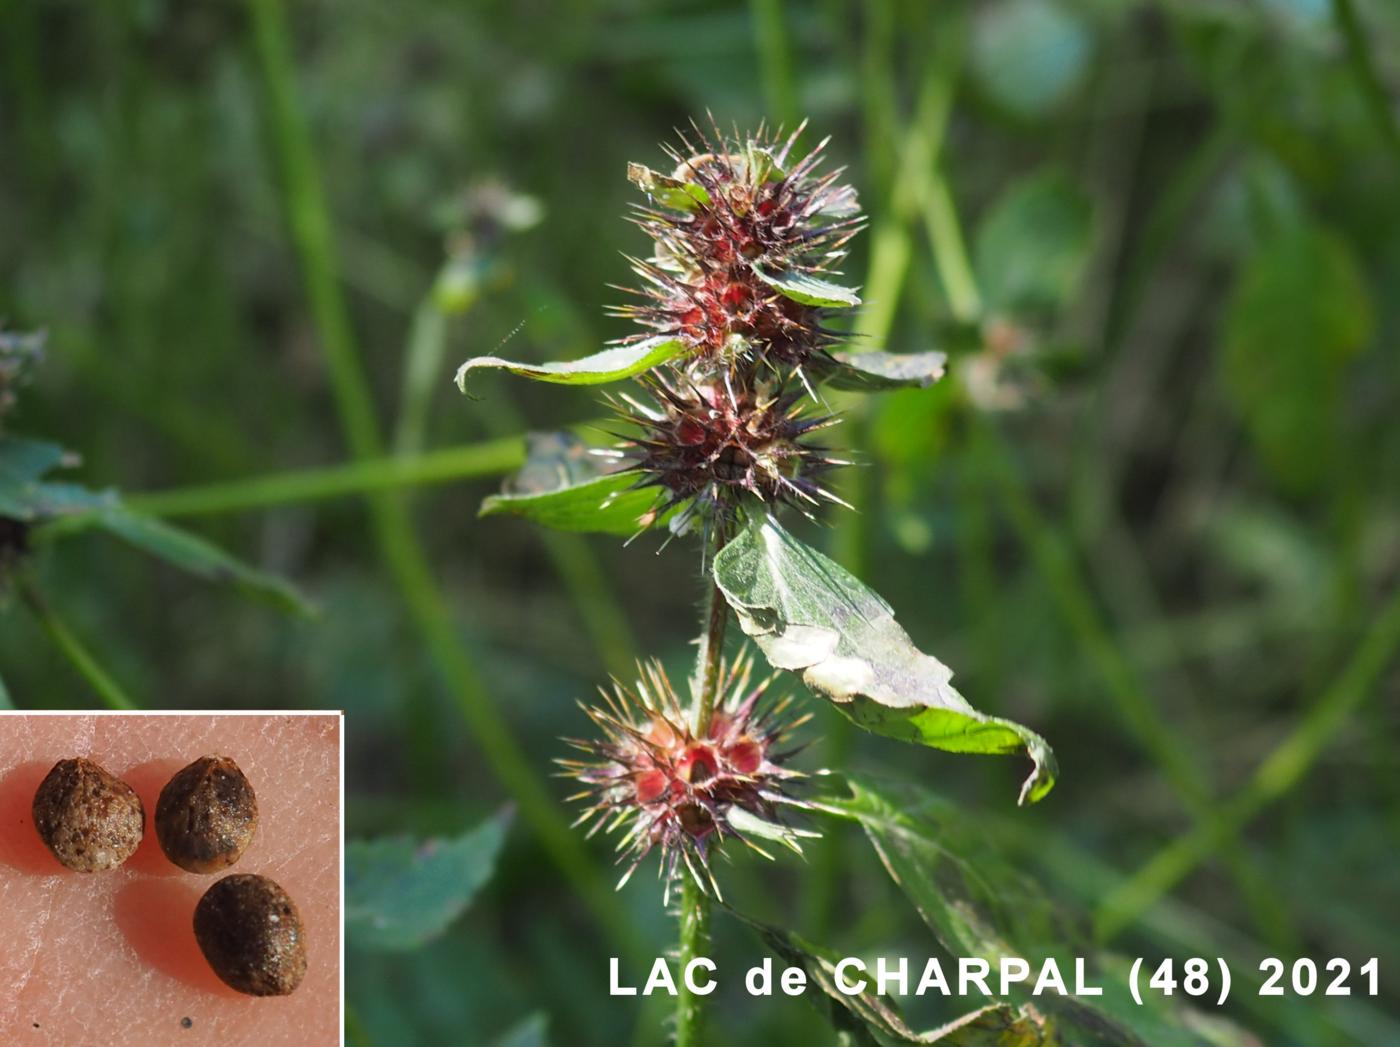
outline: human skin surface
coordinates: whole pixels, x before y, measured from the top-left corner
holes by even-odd
[[[339,1044],[340,869],[339,860],[339,716],[177,716],[2,714],[0,718],[0,1043],[162,1047],[167,1044],[218,1043],[223,1047]],[[306,935],[309,964],[305,980],[290,996],[257,998],[235,993],[213,974],[195,942],[191,923],[198,899],[221,875],[257,872],[279,883],[299,906]],[[34,829],[30,809],[36,788],[57,760],[80,755],[94,760],[137,790],[148,819],[142,843],[125,864],[112,871],[82,874],[66,869],[49,853]],[[160,788],[181,768],[206,753],[232,756],[257,791],[260,821],[254,840],[235,867],[213,875],[188,874],[165,858],[155,837],[152,821]]]

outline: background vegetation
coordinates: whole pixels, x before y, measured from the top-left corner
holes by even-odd
[[[1288,1003],[1237,992],[1229,1013],[1267,1043],[1400,1043],[1395,979],[1400,792],[1397,762],[1400,535],[1400,8],[1380,0],[999,0],[989,3],[575,2],[17,3],[0,6],[0,310],[9,330],[48,329],[48,361],[10,423],[82,451],[82,482],[108,486],[295,582],[320,608],[313,619],[238,601],[92,534],[40,552],[37,569],[51,600],[127,694],[150,708],[346,708],[352,835],[460,833],[514,803],[495,877],[451,931],[410,952],[353,951],[349,983],[357,1043],[480,1042],[553,1028],[555,1043],[655,1043],[670,1003],[606,998],[606,956],[654,956],[670,938],[655,882],[644,876],[612,897],[606,848],[576,842],[549,762],[584,722],[574,703],[639,650],[666,650],[683,678],[700,584],[687,551],[555,535],[475,512],[523,453],[518,433],[598,417],[579,394],[483,377],[475,404],[449,387],[454,365],[507,339],[516,359],[581,356],[627,328],[602,314],[644,237],[625,222],[628,159],[660,165],[656,143],[709,110],[723,126],[808,117],[858,187],[872,223],[847,268],[868,301],[857,328],[876,347],[949,350],[954,376],[937,389],[853,402],[839,441],[869,448],[847,497],[862,507],[809,534],[889,598],[916,642],[948,662],[974,705],[1032,726],[1056,745],[1062,780],[1044,804],[1014,809],[1020,762],[962,758],[855,734],[818,702],[807,764],[900,773],[956,801],[967,827],[1125,954],[1227,956],[1242,977],[1266,954],[1381,958],[1383,997]],[[846,953],[924,956],[935,946],[853,827],[828,820],[807,863],[737,861],[725,880],[745,907]],[[712,1021],[730,1043],[792,1043],[826,1028],[802,1001],[751,1001],[733,976],[762,955],[746,928],[719,918],[717,960],[730,977]],[[17,606],[0,611],[0,668],[16,705],[84,708],[98,699]]]

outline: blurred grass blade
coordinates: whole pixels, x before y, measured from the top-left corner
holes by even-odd
[[[5,684],[3,677],[0,677],[0,709],[11,710],[15,708],[13,701]]]
[[[502,812],[473,830],[455,838],[419,840],[406,836],[348,842],[345,850],[346,928],[348,943],[358,948],[399,951],[418,948],[445,932],[451,923],[468,907],[480,888],[492,877],[511,820],[509,812]]]
[[[377,457],[327,467],[290,471],[247,479],[157,492],[127,494],[124,499],[131,507],[153,516],[172,517],[238,512],[388,491],[400,488],[503,475],[520,466],[526,457],[523,438],[508,437],[401,458]]]
[[[301,614],[312,614],[313,607],[289,582],[271,573],[251,567],[207,540],[157,519],[119,506],[102,510],[89,518],[91,524],[180,569],[211,582],[230,583],[273,602],[284,609]]]
[[[59,652],[87,682],[98,696],[110,708],[121,712],[141,708],[107,672],[93,655],[59,616],[28,574],[20,574],[16,583],[22,600],[52,641]]]

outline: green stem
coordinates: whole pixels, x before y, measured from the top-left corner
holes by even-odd
[[[523,818],[551,859],[592,911],[596,920],[624,954],[639,958],[644,950],[629,912],[600,878],[586,849],[570,828],[483,684],[475,666],[462,648],[446,601],[438,590],[428,558],[419,543],[404,502],[391,491],[376,490],[368,498],[378,549],[493,775],[515,798]],[[273,146],[283,166],[284,190],[293,234],[345,435],[354,457],[362,461],[380,458],[384,450],[366,379],[361,370],[345,302],[337,280],[330,222],[309,134],[296,94],[284,4],[279,0],[250,0],[254,33],[268,95]]]
[[[1222,845],[1234,840],[1242,829],[1268,805],[1287,794],[1303,779],[1326,747],[1366,699],[1400,647],[1400,593],[1395,594],[1384,609],[1339,677],[1322,693],[1299,724],[1258,767],[1246,786],[1220,807],[1218,817],[1198,823],[1190,832],[1174,840],[1102,901],[1096,917],[1096,929],[1105,941],[1124,929]]]
[[[710,897],[691,876],[683,874],[679,918],[680,944],[679,956],[680,970],[684,971],[691,960],[707,955],[710,939]],[[677,1000],[676,1047],[698,1047],[703,1041],[704,998],[691,993],[682,979]]]
[[[21,599],[53,642],[57,648],[110,709],[122,711],[136,710],[140,708],[102,666],[72,631],[58,616],[37,586],[27,574],[18,574],[16,583]]]
[[[409,457],[376,457],[325,467],[296,470],[226,482],[123,496],[128,505],[148,514],[166,517],[193,516],[245,511],[389,491],[400,488],[503,475],[522,465],[525,456],[523,439],[517,436],[443,449]]]
[[[723,659],[723,647],[728,615],[728,605],[717,585],[710,583],[702,618],[704,630],[700,638],[695,677],[693,716],[696,734],[702,736],[708,731],[720,690]],[[679,915],[680,963],[682,972],[692,959],[706,955],[709,947],[710,896],[694,877],[683,870]],[[703,997],[696,996],[682,983],[678,997],[676,1041],[677,1047],[698,1047],[703,1033]],[[727,535],[723,527],[717,526],[708,541],[704,563],[707,569],[714,555],[725,543]]]

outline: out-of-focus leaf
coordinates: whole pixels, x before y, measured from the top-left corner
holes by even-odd
[[[975,247],[976,268],[989,308],[1013,313],[1061,308],[1073,294],[1089,256],[1093,234],[1093,214],[1091,200],[1063,174],[1051,171],[1032,175],[1011,185],[992,207],[978,229]]]
[[[75,484],[43,482],[43,477],[54,469],[76,464],[78,459],[57,444],[0,433],[0,514],[29,522],[40,522],[64,515],[92,510],[115,503],[115,495],[109,492],[95,492]]]
[[[829,307],[853,307],[860,305],[860,299],[854,291],[804,272],[794,271],[771,273],[759,266],[753,266],[753,272],[763,282],[794,301],[809,305]]]
[[[735,913],[736,917],[751,927],[771,950],[789,966],[802,967],[810,985],[816,986],[826,996],[824,1012],[836,1031],[855,1035],[858,1043],[941,1044],[945,1047],[1045,1047],[1059,1043],[1034,1011],[1023,1011],[1009,1004],[999,1003],[979,1008],[936,1029],[918,1032],[909,1027],[894,1003],[870,990],[868,976],[866,991],[854,994],[843,993],[836,982],[835,971],[841,957],[832,950],[813,945],[795,934]],[[859,976],[847,971],[847,982]]]
[[[2,677],[0,677],[0,709],[10,710],[15,708],[15,707]]]
[[[311,613],[311,606],[291,584],[276,575],[249,566],[203,538],[117,504],[100,509],[90,518],[92,524],[180,569],[210,581],[235,585],[272,601],[285,609],[299,613]]]
[[[1371,334],[1373,311],[1365,280],[1347,242],[1322,229],[1304,227],[1263,245],[1242,271],[1229,307],[1225,330],[1224,371],[1226,386],[1264,463],[1285,486],[1297,493],[1315,488],[1336,458],[1342,376],[1348,359],[1363,346]]]
[[[350,841],[346,848],[346,930],[349,943],[359,947],[376,950],[411,950],[440,935],[461,914],[492,875],[512,817],[504,811],[463,835],[455,838],[419,840],[404,836],[367,841]]]
[[[688,347],[683,340],[667,336],[656,336],[640,341],[610,347],[598,353],[577,360],[536,364],[511,361],[495,356],[475,357],[465,362],[457,372],[456,381],[461,391],[466,392],[466,378],[471,371],[481,368],[498,368],[539,381],[570,385],[603,384],[631,377],[651,369],[684,353]]]
[[[629,162],[627,170],[628,180],[665,207],[690,212],[710,203],[708,191],[701,185],[663,175],[641,164]]]
[[[1053,786],[1056,768],[1052,751],[1041,737],[1019,724],[985,715],[972,707],[951,685],[951,670],[937,659],[918,650],[894,618],[892,609],[876,594],[838,564],[796,539],[767,514],[755,516],[715,557],[712,573],[741,624],[776,668],[797,672],[812,691],[831,700],[846,717],[868,730],[954,752],[1001,754],[1025,751],[1035,764],[1020,793],[1021,803],[1039,801]]]
[[[537,1013],[529,1016],[508,1030],[494,1041],[492,1047],[549,1047],[549,1039],[548,1035],[549,1019],[547,1014]]]
[[[1072,991],[1076,959],[1085,959],[1088,982],[1103,989],[1101,997],[1078,997],[1049,993],[1033,998],[1064,1044],[1127,1047],[1194,1047],[1207,1043],[1252,1047],[1258,1042],[1230,1022],[1214,1027],[1210,1038],[1200,1035],[1199,1015],[1176,1002],[1148,993],[1146,1006],[1138,1007],[1127,989],[1128,963],[1119,957],[1100,953],[1078,938],[1073,922],[1063,918],[1033,880],[1007,863],[987,842],[987,833],[953,803],[914,785],[887,786],[862,776],[846,775],[851,797],[826,799],[821,805],[830,813],[847,816],[861,824],[883,865],[950,956],[980,957],[988,962],[995,982],[1004,957],[1022,957],[1032,966],[1032,980],[1040,963],[1051,958]],[[1025,988],[1017,991],[1018,998],[1030,998]]]
[[[632,535],[645,528],[640,520],[656,503],[655,490],[630,490],[637,480],[635,474],[606,471],[608,460],[590,453],[586,445],[570,432],[527,435],[527,460],[521,471],[507,483],[505,491],[484,500],[479,515],[513,514],[559,530]]]
[[[945,374],[947,357],[945,353],[934,351],[910,354],[897,354],[874,351],[870,352],[838,352],[830,354],[836,366],[816,369],[820,380],[834,388],[856,391],[879,391],[906,388],[925,388],[940,380]]]
[[[1093,43],[1089,30],[1078,18],[1054,0],[1005,0],[980,7],[972,45],[972,70],[979,88],[991,101],[1018,117],[1031,118],[1045,115],[1066,99],[1082,80]]]

